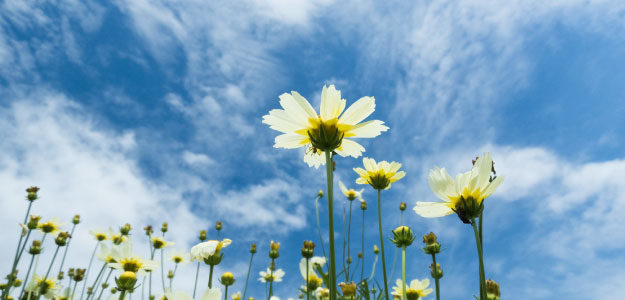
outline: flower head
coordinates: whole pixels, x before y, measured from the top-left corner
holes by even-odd
[[[60,229],[62,225],[62,223],[56,218],[52,218],[45,222],[38,222],[37,228],[42,232],[48,234],[49,234],[55,237],[61,232]]]
[[[169,260],[179,265],[184,265],[190,262],[190,255],[184,251],[182,250],[174,250],[169,253]]]
[[[343,181],[339,181],[339,186],[342,192],[348,199],[348,200],[352,201],[356,199],[359,199],[360,201],[364,201],[362,197],[362,193],[364,190],[365,189],[358,190],[360,191],[356,191],[353,189],[347,189],[345,185],[341,182]]]
[[[492,159],[489,153],[485,153],[482,157],[478,158],[470,171],[456,176],[455,180],[450,176],[444,168],[440,169],[437,167],[429,172],[428,182],[435,195],[444,202],[418,202],[414,209],[416,213],[423,217],[429,218],[440,217],[452,214],[456,212],[463,222],[467,223],[473,218],[478,217],[483,207],[483,200],[492,194],[503,180],[503,176],[496,176],[491,179],[491,172],[493,164]]]
[[[114,258],[115,262],[110,264],[110,267],[114,268],[119,270],[128,271],[135,273],[139,276],[143,276],[147,272],[152,271],[158,267],[158,262],[151,260],[145,260],[138,256],[132,253],[132,249],[130,241],[122,244],[118,249],[119,251],[118,255]]]
[[[204,292],[200,298],[200,300],[222,300],[223,298],[221,289],[217,287],[213,287],[213,288],[208,289]]]
[[[205,260],[215,255],[217,256],[220,254],[220,250],[224,247],[226,247],[231,244],[232,241],[229,239],[224,239],[221,241],[213,240],[205,241],[207,242],[202,242],[192,247],[190,253],[191,259],[201,261]]]
[[[58,284],[58,281],[54,278],[45,278],[41,277],[36,274],[35,273],[30,283],[25,287],[25,291],[38,295],[42,295],[48,299],[53,299],[60,289],[61,288]]]
[[[98,229],[93,229],[95,230],[89,230],[89,234],[93,236],[98,241],[103,241],[108,239],[107,231]]]
[[[308,147],[304,159],[309,166],[318,168],[320,164],[325,164],[325,156],[321,155],[325,151],[333,151],[344,157],[348,156],[359,157],[365,148],[350,138],[372,138],[377,136],[382,132],[388,130],[383,121],[375,120],[359,123],[375,111],[375,99],[371,97],[362,97],[345,110],[346,100],[341,98],[341,94],[333,85],[322,87],[320,114],[315,111],[308,101],[297,92],[285,93],[279,97],[282,109],[274,109],[263,117],[263,123],[268,124],[273,129],[284,133],[275,138],[275,143],[274,147],[290,149],[304,147]]]
[[[362,159],[365,169],[359,168],[352,169],[360,176],[355,182],[359,184],[369,184],[375,189],[380,190],[385,189],[389,189],[392,183],[404,177],[406,172],[399,170],[402,164],[395,162],[380,161],[378,164],[374,159],[366,157]]]
[[[164,248],[168,246],[174,245],[174,242],[165,241],[163,238],[159,237],[152,237],[151,242],[152,240],[152,246],[156,249],[160,249]]]
[[[241,298],[242,296],[240,291],[235,293],[231,296],[232,300],[241,300]]]
[[[429,279],[426,278],[420,281],[416,279],[411,281],[409,285],[406,285],[406,296],[408,300],[416,300],[425,297],[430,294],[434,290],[431,288],[427,288],[429,285]],[[403,294],[402,289],[402,280],[396,280],[396,285],[393,289],[392,295],[402,297]]]
[[[164,298],[167,300],[193,300],[193,299],[187,292],[183,291],[166,291],[164,295]]]
[[[264,283],[267,282],[281,282],[282,278],[285,274],[285,272],[281,269],[279,269],[272,271],[269,267],[266,272],[264,271],[259,272],[260,277],[259,280],[260,281]]]
[[[103,262],[110,263],[108,264],[114,263],[116,262],[116,258],[121,256],[121,254],[119,250],[119,246],[113,245],[112,247],[108,247],[107,245],[103,243],[100,247],[100,252],[96,254],[97,258]]]

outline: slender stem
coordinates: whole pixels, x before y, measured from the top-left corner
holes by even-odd
[[[35,255],[32,255],[31,262],[30,260],[29,266],[27,270],[26,276],[24,277],[24,281],[22,284],[22,289],[19,295],[22,295],[24,292],[25,287],[28,285],[28,280],[30,273],[35,257]],[[18,299],[22,299],[22,296],[19,296]]]
[[[326,162],[327,182],[328,196],[327,194],[328,202],[329,229],[329,253],[330,251],[329,280],[330,300],[336,300],[337,291],[336,276],[335,250],[334,229],[334,224],[333,220],[334,216],[333,207],[333,168],[332,153],[329,151],[325,151]]]
[[[212,288],[212,284],[213,272],[214,265],[211,264],[210,267],[209,280],[208,285],[209,289]]]
[[[149,284],[148,291],[148,299],[151,300],[152,300],[152,295],[151,291],[152,287],[152,271],[149,271],[149,277],[148,282],[149,280],[148,286]],[[149,259],[153,260],[156,249],[151,247],[151,258]],[[151,244],[151,235],[150,237],[150,246]]]
[[[22,245],[21,250],[19,250],[19,253],[15,262],[14,261],[15,265],[14,268],[16,268],[19,261],[20,261],[21,257],[24,252],[26,246],[28,242],[28,240],[31,234],[32,230],[29,230],[27,234],[23,244]],[[44,235],[45,237],[45,234]],[[43,240],[42,241],[43,243]]]
[[[318,200],[321,198],[318,196],[315,201],[316,220],[317,224],[318,234],[319,232],[320,243],[324,257],[328,258],[327,257],[325,251],[323,240],[320,223],[319,212],[319,205]]]
[[[433,267],[433,273],[437,276],[433,276],[435,280],[436,298],[438,300],[440,300],[440,289],[439,282],[438,269],[435,256],[435,253],[432,253]]]
[[[306,294],[306,300],[310,300],[309,299],[310,292],[308,287],[309,277],[309,259],[310,258],[306,257],[306,280],[305,284]]]
[[[100,241],[97,241],[97,242],[92,253],[89,263],[88,268],[85,275],[83,287],[81,292],[81,296],[80,299],[82,300],[84,295],[85,290],[87,283],[88,278],[92,265],[94,257],[100,243]]]
[[[362,260],[361,271],[361,275],[360,282],[364,281],[363,280],[364,269],[365,255],[364,247],[365,235],[365,210],[362,210],[362,228],[361,247]]]
[[[483,208],[481,212],[480,212],[478,229],[479,235],[480,246],[483,252],[483,238],[482,234],[483,222]],[[483,286],[481,284],[480,288],[481,287],[480,293],[482,293],[483,292],[485,296],[486,294],[486,292],[485,287],[486,289],[485,282]],[[485,281],[485,274],[481,274],[484,278]]]
[[[161,269],[161,275],[162,285],[163,293],[165,293],[166,288],[165,284],[164,267],[163,250],[163,248],[161,248],[160,251]],[[164,233],[163,234],[164,236]]]
[[[102,285],[107,284],[110,277],[114,269],[112,268],[111,267],[107,276]],[[100,291],[100,293],[97,299],[98,300],[100,300],[105,289],[103,285]]]
[[[249,278],[251,271],[252,264],[253,258],[255,253],[251,253],[250,260],[248,268],[244,290],[242,299],[245,300],[246,298],[246,294]]]
[[[485,273],[484,269],[483,256],[482,243],[480,239],[478,230],[476,224],[475,219],[472,219],[472,222],[471,222],[475,237],[476,241],[477,248],[479,261],[479,271],[480,289],[481,299],[486,299],[485,286]]]
[[[389,300],[388,291],[388,287],[385,262],[385,257],[384,242],[382,230],[381,206],[381,191],[382,190],[378,189],[378,200],[377,204],[378,212],[379,232],[380,238],[380,246],[382,257],[383,274],[384,278],[384,291],[386,300]]]
[[[396,263],[397,261],[399,248],[395,248],[394,253],[390,276],[391,279],[394,278],[394,274],[396,269]],[[400,211],[400,219],[399,226],[403,226],[403,211]]]
[[[345,282],[349,281],[348,280],[348,277],[346,263],[346,255],[347,237],[345,225],[346,225],[346,208],[344,204],[343,205],[342,225],[342,229],[341,233],[343,236],[343,244],[342,259],[343,273],[344,271],[346,277]]]
[[[43,279],[45,281],[48,277],[54,263],[56,257],[61,246],[57,246],[56,250],[55,251],[49,267]]]
[[[225,287],[224,300],[227,300],[228,289],[228,285],[225,285]]]
[[[36,255],[36,256],[33,268],[33,276],[32,276],[34,279],[34,275],[37,274],[38,265],[39,261],[40,255]],[[33,293],[33,291],[32,291],[28,293],[28,295],[27,300],[30,300]],[[45,238],[45,233],[44,236]],[[31,279],[32,281],[32,278]]]
[[[73,224],[72,229],[70,233],[70,237],[68,241],[65,249],[64,252],[59,269],[59,273],[61,272],[64,265],[65,259],[73,236],[76,225],[77,224]]]
[[[273,273],[275,266],[275,259],[272,258],[272,260],[270,270],[270,276],[271,280],[269,284],[269,293],[268,300],[273,296],[273,282],[274,280]]]
[[[406,247],[404,245],[402,248],[402,299],[407,300],[406,291],[406,259],[405,255],[406,251]]]
[[[198,276],[199,274],[200,263],[199,261],[197,262],[196,273],[194,286],[193,295],[194,300],[195,298],[197,287]]]
[[[126,294],[126,290],[122,290],[120,293],[119,300],[124,300]]]
[[[378,260],[378,255],[376,255],[372,266],[372,271],[368,279],[366,280],[368,281],[372,280],[374,276],[377,262]]]
[[[350,252],[351,232],[351,217],[353,200],[350,200],[348,218],[348,225],[347,244],[347,254],[348,259],[346,277],[346,283],[348,280],[350,268],[350,263],[351,265],[350,259],[351,257]]]
[[[107,262],[104,262],[92,286],[91,287],[92,289],[92,293],[85,298],[88,300],[93,296],[94,297],[98,287],[98,282],[100,279],[107,265]]]
[[[178,263],[176,263],[175,266],[173,273],[172,279],[171,277],[169,280],[169,290],[172,291],[173,291],[172,286],[173,280],[175,277],[177,271],[178,265]]]
[[[71,297],[70,299],[74,299],[74,297],[76,290],[78,282],[79,281],[75,281],[74,286],[72,290]]]
[[[19,238],[13,263],[11,271],[9,274],[12,274],[15,270],[18,264],[18,258],[21,257],[20,251],[20,247],[23,239],[24,237],[20,231],[20,238]],[[23,224],[27,223],[29,213],[31,209],[33,201],[29,201],[29,204],[25,215]],[[12,283],[12,281],[8,283],[7,284],[6,293],[3,295],[5,299],[9,297],[8,296],[9,289]],[[24,245],[26,245],[27,241],[28,240],[24,241]],[[29,234],[31,230],[29,229],[27,234]]]

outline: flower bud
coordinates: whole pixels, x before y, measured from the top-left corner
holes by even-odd
[[[355,295],[356,293],[357,286],[356,285],[354,282],[346,283],[343,282],[338,284],[341,289],[342,292],[344,297],[351,297]]]
[[[117,289],[121,290],[122,291],[133,291],[135,287],[136,281],[137,283],[137,278],[135,273],[130,271],[124,271],[120,276],[120,277],[115,279],[117,285]]]
[[[318,198],[322,198],[324,195],[324,194],[323,190],[319,190],[317,196]]]
[[[120,229],[120,233],[124,236],[128,236],[130,231],[132,229],[130,224],[128,223],[127,223],[122,227]]]
[[[166,243],[162,238],[158,237],[154,237],[153,239],[152,237],[152,245],[154,248],[155,249],[160,249],[167,245],[166,244]]]
[[[32,246],[30,247],[29,252],[32,255],[37,255],[41,253],[42,249],[42,244],[40,240],[33,240],[32,242]]]
[[[35,186],[33,186],[26,189],[27,195],[27,200],[32,202],[39,198],[38,197],[37,193],[39,190],[39,188]]]
[[[92,295],[93,293],[93,287],[88,287],[87,290],[87,295]]]
[[[363,257],[363,253],[362,252],[358,252],[357,257],[359,258],[357,259],[362,259]]]
[[[216,230],[218,231],[222,230],[222,223],[221,221],[217,221],[215,227]]]
[[[165,222],[163,224],[162,222],[161,232],[166,233],[168,230],[168,224],[169,223]]]
[[[314,254],[314,249],[315,245],[314,242],[310,241],[304,241],[303,248],[302,246],[301,253],[302,257],[307,258],[312,258]]]
[[[374,254],[378,254],[380,251],[377,245],[374,245],[373,250]]]
[[[279,253],[280,243],[278,242],[274,242],[273,239],[270,243],[270,249],[269,256],[271,259],[275,259],[279,257]]]
[[[487,280],[486,281],[486,287],[487,299],[490,300],[499,300],[500,298],[500,292],[499,285],[494,281],[490,279],[489,279]]]
[[[27,224],[28,229],[32,230],[36,229],[41,218],[41,216],[34,215],[30,215],[30,219]]]
[[[367,202],[363,200],[361,201],[360,202],[361,210],[367,210]]]
[[[443,271],[442,271],[440,263],[437,263],[436,266],[436,270],[434,270],[434,263],[432,263],[429,267],[431,271],[430,272],[432,278],[439,279],[443,277]]]
[[[199,240],[201,241],[205,241],[207,238],[207,234],[206,230],[202,230],[200,231]]]
[[[437,241],[437,237],[432,231],[428,234],[423,236],[423,241],[426,245],[424,248],[424,252],[427,254],[433,254],[440,253],[440,249],[441,247],[439,243]]]
[[[151,236],[153,232],[153,227],[150,225],[146,225],[148,226],[144,227],[145,234],[148,236]]]
[[[72,237],[70,235],[68,232],[60,232],[56,238],[55,237],[55,241],[56,245],[60,246],[64,246],[67,244],[67,240]]]
[[[72,222],[75,226],[76,225],[80,223],[80,215],[77,214],[73,217]]]
[[[400,211],[405,211],[405,210],[407,206],[405,202],[401,202],[400,205]]]
[[[301,292],[298,296],[299,299],[303,299],[304,297],[304,296]]]
[[[16,279],[13,283],[13,287],[20,287],[22,283],[23,282],[19,279]]]
[[[255,242],[254,244],[253,242],[250,246],[250,252],[251,254],[255,254],[257,251]]]
[[[223,257],[223,253],[216,253],[214,254],[209,256],[204,259],[204,261],[206,264],[214,266],[219,264],[221,261]]]
[[[72,281],[75,275],[75,269],[73,268],[69,268],[68,273],[68,277],[72,279]]]
[[[231,286],[235,281],[233,274],[230,272],[226,272],[222,274],[221,279],[221,283],[225,286]]]
[[[63,279],[64,279],[64,272],[62,271],[60,271],[57,277],[57,278],[59,281]]]
[[[79,282],[83,280],[86,270],[87,269],[81,269],[77,268],[76,270],[75,268],[75,273],[73,279],[74,281]]]
[[[103,289],[105,289],[109,287],[109,285],[106,281],[105,283],[102,283],[101,285]]]
[[[169,279],[173,279],[174,277],[174,273],[171,269],[170,271],[169,269],[167,277]]]
[[[401,248],[404,247],[410,246],[413,242],[415,238],[415,236],[412,231],[408,226],[400,226],[396,228],[396,229],[392,231],[393,235],[393,237],[392,241],[396,246]]]
[[[118,290],[116,287],[112,287],[110,291],[111,294],[116,294]]]

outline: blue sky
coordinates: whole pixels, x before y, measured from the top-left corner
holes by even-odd
[[[621,223],[625,208],[625,157],[624,102],[625,5],[618,1],[417,1],[413,2],[264,1],[66,1],[62,2],[4,1],[0,10],[0,190],[3,236],[14,237],[14,223],[24,212],[23,189],[33,184],[43,188],[35,213],[68,219],[77,212],[85,218],[74,249],[78,261],[86,261],[93,245],[86,229],[121,225],[128,221],[137,228],[168,220],[179,249],[194,245],[198,230],[212,227],[216,219],[224,222],[223,235],[234,240],[219,271],[232,270],[239,279],[234,290],[241,289],[250,242],[260,244],[253,274],[264,269],[269,239],[283,242],[279,264],[286,272],[285,282],[276,287],[278,297],[296,297],[293,287],[301,281],[296,265],[303,239],[316,239],[313,198],[317,190],[324,188],[324,171],[306,167],[301,151],[272,148],[276,133],[260,122],[263,115],[278,106],[278,95],[295,89],[317,107],[323,84],[335,84],[349,104],[363,96],[375,96],[377,106],[372,118],[385,121],[391,129],[374,140],[362,141],[368,157],[402,162],[408,175],[383,195],[386,233],[399,224],[399,201],[409,203],[403,219],[420,235],[434,230],[446,249],[439,257],[446,275],[442,281],[444,299],[465,299],[476,292],[476,255],[470,229],[452,216],[435,220],[421,219],[410,210],[416,201],[435,200],[427,185],[427,171],[435,166],[445,167],[453,174],[469,169],[472,157],[490,151],[505,182],[487,202],[485,226],[487,276],[501,282],[503,297],[534,299],[614,299],[625,295],[616,287],[625,282],[624,232]],[[409,250],[408,278],[426,278],[428,261],[416,246]],[[366,213],[367,252],[377,240],[373,190],[364,188],[370,209]],[[357,176],[350,168],[361,165],[361,159],[342,158],[337,161],[337,177],[352,187]],[[251,294],[260,298],[265,288],[255,280]],[[338,219],[342,218],[343,198],[337,193]],[[188,288],[190,276],[179,279],[181,288]],[[358,213],[352,229],[360,233]],[[137,249],[146,245],[137,237]],[[4,258],[11,250],[0,250]]]

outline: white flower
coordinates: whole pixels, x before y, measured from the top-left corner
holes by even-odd
[[[190,254],[182,250],[171,250],[169,254],[169,260],[175,263],[181,265],[179,266],[184,265],[190,262]]]
[[[167,300],[193,300],[193,299],[187,292],[183,291],[176,291],[174,292],[168,291],[165,292],[165,298],[166,296]]]
[[[326,261],[325,257],[315,256],[308,261],[308,266],[309,278],[311,274],[317,277],[319,277],[315,271],[315,266],[323,267],[325,265]],[[306,278],[306,259],[302,258],[299,265],[300,271],[300,273],[305,280]]]
[[[213,288],[208,289],[204,292],[200,298],[200,300],[222,300],[222,293],[221,289],[217,287],[213,287]]]
[[[280,104],[283,109],[272,109],[268,115],[263,116],[263,123],[267,124],[273,129],[284,133],[275,138],[275,143],[274,147],[290,149],[304,147],[309,147],[304,159],[307,164],[316,168],[325,163],[325,157],[322,150],[313,151],[309,133],[322,128],[334,128],[338,130],[338,134],[343,136],[341,144],[334,151],[343,157],[350,156],[357,158],[365,151],[364,147],[350,138],[372,138],[389,129],[382,121],[375,120],[359,123],[375,111],[375,99],[371,97],[362,97],[345,110],[346,100],[341,98],[341,92],[335,89],[334,85],[324,86],[321,95],[320,115],[315,111],[307,100],[294,90],[291,94],[285,93],[280,96]]]
[[[314,291],[314,295],[317,300],[325,300],[329,299],[329,289],[324,287],[319,287]]]
[[[89,234],[93,236],[98,241],[102,241],[106,240],[109,236],[107,234],[107,230],[95,229],[93,230],[89,230]]]
[[[274,282],[281,282],[282,278],[285,274],[285,272],[281,269],[277,269],[272,272],[270,268],[267,268],[267,272],[263,271],[259,272],[260,277],[259,280],[260,281],[264,283],[273,281]]]
[[[224,239],[221,241],[211,240],[204,242],[202,242],[192,247],[190,253],[191,259],[201,261],[215,254],[219,254],[220,250],[224,247],[226,247],[231,244],[232,241],[229,239]]]
[[[40,222],[37,224],[37,228],[42,232],[48,234],[49,234],[56,238],[61,231],[60,228],[64,225],[57,219],[59,218],[54,217],[45,222]]]
[[[402,171],[399,171],[402,165],[394,161],[390,163],[386,161],[380,161],[378,164],[374,159],[363,157],[363,165],[366,169],[358,168],[352,169],[360,176],[356,181],[357,184],[369,184],[375,189],[381,190],[382,189],[389,189],[392,183],[404,177],[406,172]]]
[[[429,279],[426,278],[420,281],[416,279],[411,281],[409,285],[406,285],[406,295],[414,295],[418,297],[407,297],[414,299],[420,299],[432,293],[433,289],[431,288],[427,288],[429,285]],[[395,290],[391,294],[402,298],[403,292],[402,280],[398,279],[396,282],[396,286],[392,288]]]
[[[239,291],[235,293],[231,296],[232,300],[241,300],[241,298],[242,296],[240,291]]]
[[[120,251],[119,246],[115,245],[109,248],[106,244],[102,243],[100,247],[100,252],[96,254],[97,258],[103,262],[110,263],[114,263],[116,262],[116,258],[120,256],[121,255]]]
[[[492,159],[490,153],[485,153],[482,157],[477,159],[471,171],[457,175],[454,181],[444,168],[440,170],[437,166],[429,172],[428,182],[430,187],[436,196],[444,202],[417,202],[414,211],[421,216],[428,218],[440,217],[453,214],[457,204],[463,199],[476,201],[477,204],[481,204],[483,200],[492,194],[505,177],[497,175],[491,183],[490,178],[492,167]]]
[[[61,287],[58,285],[58,281],[54,278],[48,278],[44,279],[36,274],[34,274],[30,282],[25,288],[25,291],[29,292],[33,292],[37,295],[43,291],[43,296],[48,299],[53,299],[58,293]]]
[[[137,277],[144,276],[147,272],[155,270],[159,265],[156,261],[150,260],[144,260],[139,256],[132,253],[132,249],[130,241],[122,243],[119,248],[119,253],[117,257],[114,257],[116,263],[111,263],[109,266],[115,269],[126,271],[130,271],[136,273]]]
[[[362,199],[362,194],[364,190],[364,189],[358,190],[360,191],[356,191],[353,189],[347,189],[345,185],[341,182],[343,181],[339,181],[339,186],[342,192],[350,201],[352,200],[359,199],[360,201],[364,201],[363,197]]]

